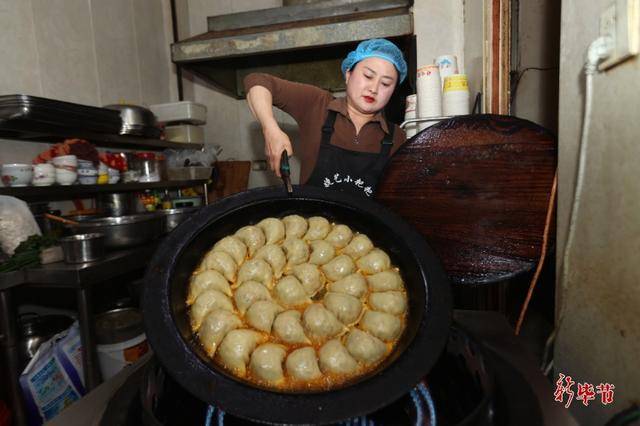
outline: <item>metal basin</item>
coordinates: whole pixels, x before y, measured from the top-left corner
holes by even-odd
[[[71,225],[67,226],[73,234],[98,233],[104,234],[105,238],[105,246],[109,248],[123,248],[141,245],[153,240],[162,234],[163,224],[163,217],[157,213],[144,214],[114,217],[106,217],[95,219],[91,219],[81,222],[77,225]]]
[[[183,208],[177,208],[173,209],[159,210],[158,213],[164,215],[164,224],[163,228],[165,233],[169,233],[170,232],[191,215],[198,211],[201,207],[187,207]]]

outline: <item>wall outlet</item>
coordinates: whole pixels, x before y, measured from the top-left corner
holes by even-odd
[[[600,15],[600,35],[611,37],[613,48],[611,55],[598,66],[599,70],[607,70],[634,56],[638,55],[640,48],[640,0],[616,0]]]

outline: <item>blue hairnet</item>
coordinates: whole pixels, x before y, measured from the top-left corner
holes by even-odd
[[[364,59],[371,57],[376,57],[384,59],[392,63],[398,72],[399,76],[399,85],[404,80],[407,74],[407,66],[402,53],[396,45],[385,39],[372,39],[361,42],[355,50],[350,52],[343,61],[341,67],[344,76],[348,70],[353,68],[356,64]]]

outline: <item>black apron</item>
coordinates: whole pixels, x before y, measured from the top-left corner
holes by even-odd
[[[319,187],[338,190],[363,196],[370,197],[374,195],[379,180],[389,158],[389,154],[393,145],[393,133],[396,127],[392,126],[390,134],[385,135],[381,142],[381,149],[379,153],[370,153],[358,152],[338,147],[330,144],[331,137],[333,133],[337,112],[329,111],[322,129],[322,137],[316,164],[311,175],[306,184]]]

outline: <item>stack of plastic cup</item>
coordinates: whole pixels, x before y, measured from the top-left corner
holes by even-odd
[[[470,108],[470,97],[467,76],[464,74],[455,74],[445,78],[445,81],[443,91],[443,113],[448,116],[463,115],[469,114]]]
[[[442,99],[440,75],[438,65],[433,64],[422,67],[417,70],[417,99],[418,103],[417,107],[418,117],[420,118],[437,117],[442,115]],[[433,122],[420,122],[418,128],[421,131],[435,123]]]
[[[406,97],[406,103],[404,121],[417,118],[417,94],[413,94]],[[406,137],[409,138],[413,137],[417,133],[418,127],[418,123],[410,123],[405,126]]]
[[[441,81],[442,86],[444,86],[444,79],[449,76],[456,74],[458,74],[458,70],[457,57],[453,55],[441,55],[436,58],[435,63],[439,68],[440,75]]]

